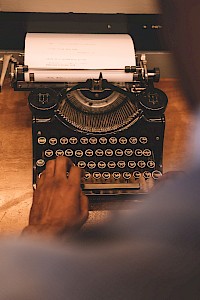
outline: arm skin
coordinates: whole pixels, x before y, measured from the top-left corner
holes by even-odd
[[[73,165],[72,161],[65,157],[57,157],[55,160],[51,160],[47,162],[45,170],[37,181],[37,188],[34,192],[32,205],[29,218],[29,225],[23,230],[22,235],[36,235],[50,237],[58,237],[77,231],[86,221],[88,217],[88,199],[81,190],[80,186],[82,170],[79,168]],[[70,172],[67,179],[66,172]]]

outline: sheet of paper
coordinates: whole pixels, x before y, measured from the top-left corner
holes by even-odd
[[[29,68],[29,72],[26,73],[25,80],[29,82],[29,73],[34,73],[35,81],[48,82],[56,81],[57,82],[80,82],[89,79],[98,79],[101,71],[104,79],[114,82],[127,82],[132,81],[132,73],[124,73],[125,66],[136,66],[134,45],[131,37],[126,34],[62,34],[40,33],[29,33],[26,35],[25,46],[25,63]]]

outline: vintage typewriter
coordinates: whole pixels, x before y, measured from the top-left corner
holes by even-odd
[[[159,89],[154,87],[154,83],[159,81],[160,75],[159,69],[148,70],[146,56],[142,53],[136,60],[136,66],[124,66],[123,72],[131,75],[132,80],[128,82],[110,82],[100,71],[98,78],[90,78],[81,82],[39,82],[35,80],[34,73],[29,73],[29,81],[25,80],[26,73],[30,70],[23,60],[19,62],[11,56],[6,56],[4,66],[11,60],[11,69],[12,85],[15,90],[30,91],[28,101],[32,116],[33,160],[33,186],[36,187],[36,177],[43,172],[47,161],[61,155],[69,157],[76,165],[85,170],[85,175],[82,185],[84,191],[93,200],[116,199],[145,193],[149,190],[145,186],[161,177],[163,168],[162,161],[164,132],[165,126],[165,118],[164,114],[167,103],[167,95]]]

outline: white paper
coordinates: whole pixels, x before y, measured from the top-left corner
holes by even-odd
[[[29,67],[29,72],[25,73],[25,80],[29,82],[29,73],[34,73],[34,77],[35,81],[48,82],[81,82],[90,79],[98,79],[101,71],[103,76],[103,77],[109,81],[114,82],[128,82],[132,81],[133,74],[124,72],[125,66],[136,66],[134,45],[131,37],[126,34],[62,34],[40,33],[29,33],[26,35],[25,46],[25,65]]]

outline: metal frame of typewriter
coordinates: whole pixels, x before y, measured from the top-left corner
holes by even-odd
[[[165,122],[164,112],[167,104],[167,96],[160,90],[154,88],[154,82],[158,82],[160,77],[159,69],[148,71],[147,66],[146,56],[142,54],[135,67],[125,65],[124,72],[132,72],[134,81],[126,83],[109,83],[100,75],[98,79],[87,80],[85,83],[43,82],[34,82],[34,75],[29,82],[24,82],[24,73],[28,71],[28,66],[25,66],[10,55],[4,59],[4,74],[9,62],[11,61],[11,83],[14,90],[30,91],[37,94],[37,91],[48,89],[56,91],[61,99],[63,89],[67,95],[68,92],[78,90],[89,90],[94,93],[100,93],[106,90],[112,90],[123,95],[130,98],[137,109],[133,121],[115,131],[105,132],[84,132],[79,128],[75,128],[70,124],[66,124],[64,119],[58,108],[59,101],[46,110],[42,111],[40,106],[40,112],[29,101],[29,105],[33,115],[32,125],[33,143],[33,185],[35,188],[37,175],[43,172],[45,165],[45,161],[54,157],[44,158],[44,148],[47,140],[54,136],[58,141],[63,135],[70,139],[70,137],[64,132],[68,132],[79,140],[84,136],[88,138],[95,137],[98,139],[102,136],[109,140],[109,138],[115,136],[119,142],[120,136],[127,138],[129,145],[129,150],[135,147],[134,143],[129,143],[131,137],[136,137],[137,141],[141,144],[141,151],[149,150],[145,144],[139,141],[148,136],[148,146],[151,152],[151,159],[153,166],[147,167],[142,166],[138,167],[139,160],[136,165],[136,169],[129,169],[126,174],[131,173],[132,177],[135,171],[134,179],[130,182],[130,178],[116,179],[110,183],[109,178],[102,180],[92,178],[92,181],[85,179],[83,183],[83,188],[86,194],[90,196],[91,200],[113,199],[122,198],[129,199],[136,195],[149,191],[141,185],[140,179],[141,175],[147,183],[150,177],[155,180],[162,175],[162,159]],[[57,155],[65,155],[65,151],[61,150]],[[108,146],[115,151],[115,145]],[[76,145],[72,145],[75,153]],[[110,174],[114,174],[112,169],[110,169]],[[125,145],[121,145],[125,152]],[[62,145],[63,149],[67,145]],[[94,146],[90,144],[90,149]],[[59,136],[59,132],[63,133]],[[119,171],[119,167],[115,168]],[[120,155],[119,159],[123,158]],[[147,165],[148,161],[144,163]]]

